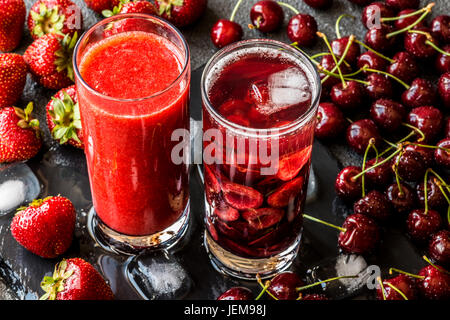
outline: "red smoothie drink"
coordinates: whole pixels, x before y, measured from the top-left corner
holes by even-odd
[[[172,132],[176,129],[189,129],[189,56],[176,44],[155,32],[132,30],[111,35],[86,46],[82,53],[78,53],[77,61],[80,79],[77,79],[77,88],[83,131],[86,138],[85,150],[95,211],[102,222],[115,232],[130,236],[146,236],[160,232],[174,224],[184,213],[189,200],[188,177],[188,164],[175,165],[171,159],[171,150],[179,141],[171,141]]]

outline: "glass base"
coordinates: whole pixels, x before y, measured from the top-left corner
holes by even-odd
[[[175,246],[184,236],[188,228],[189,220],[190,204],[188,200],[185,210],[182,215],[174,224],[162,231],[151,235],[141,236],[132,236],[119,233],[111,229],[103,223],[96,213],[94,208],[92,207],[88,215],[87,226],[89,233],[99,246],[106,250],[117,254],[134,255],[147,251],[159,250],[163,249],[167,250]]]
[[[255,280],[257,274],[263,279],[272,277],[278,273],[284,271],[290,267],[298,252],[301,239],[301,233],[291,246],[284,251],[274,256],[267,258],[262,258],[254,259],[238,256],[221,247],[217,242],[213,240],[209,233],[205,230],[204,240],[206,249],[209,255],[212,264],[214,268],[223,274],[246,280]]]

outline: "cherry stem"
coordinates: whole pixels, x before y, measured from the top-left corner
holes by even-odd
[[[402,197],[404,194],[400,180],[400,177],[398,173],[398,165],[401,158],[403,154],[403,149],[395,163],[392,165],[392,169],[395,174],[395,178],[397,186],[398,186],[399,192],[399,193]]]
[[[337,19],[335,25],[335,32],[338,39],[342,38],[341,37],[339,25],[342,18],[346,17],[350,17],[354,19],[355,19],[355,17],[351,15],[347,14],[341,14]]]
[[[353,180],[354,180],[365,174],[366,172],[371,170],[389,161],[403,149],[399,148],[397,150],[387,157],[381,161],[364,170],[351,178]]]
[[[420,147],[434,149],[438,149],[442,150],[446,152],[450,152],[450,149],[438,146],[428,145],[421,144],[415,143],[411,143],[411,145],[419,146]]]
[[[379,70],[369,68],[366,66],[365,66],[362,68],[366,71],[373,72],[385,75],[389,77],[390,77],[395,80],[402,85],[407,89],[408,89],[411,87],[403,81],[397,77],[387,72]]]
[[[237,12],[240,6],[243,1],[244,0],[238,0],[238,1],[235,6],[232,12],[229,20],[233,22]]]
[[[383,300],[386,300],[385,290],[381,277],[379,277],[378,275],[377,280],[380,285],[383,298]]]
[[[450,187],[440,175],[433,170],[434,169],[429,168],[428,170],[437,178],[439,179],[446,188],[448,191],[449,193],[450,191]]]
[[[427,256],[426,257],[424,254],[423,259],[433,267],[440,272],[448,274],[450,274],[450,272],[449,272],[446,270],[432,263]]]
[[[356,40],[354,41],[368,50],[391,63],[393,63],[396,61],[393,59],[388,57],[377,51],[373,49],[369,46],[363,42],[359,41],[360,40]]]
[[[319,57],[331,55],[329,52],[320,52],[322,53],[318,53],[310,57],[311,59],[315,59]],[[348,67],[350,67],[350,64],[344,60],[343,59],[343,63]]]
[[[303,217],[309,220],[323,224],[336,229],[342,232],[346,232],[348,230],[345,228],[343,228],[332,224],[317,218],[311,216],[306,214],[303,214]]]
[[[295,15],[299,14],[299,12],[296,8],[289,4],[279,1],[277,1],[278,4],[287,8],[294,12]]]
[[[385,38],[389,38],[408,31],[415,27],[417,25],[423,20],[424,20],[427,15],[431,12],[431,9],[434,5],[434,3],[431,3],[425,7],[425,11],[415,22],[408,26],[399,30],[397,30],[387,34]]]
[[[421,136],[417,141],[420,142],[425,140],[425,134],[418,128],[410,124],[406,123],[402,123],[402,125],[408,128],[412,129],[416,132]]]
[[[257,274],[256,276],[257,282],[263,289],[262,291],[255,300],[257,300],[264,294],[262,293],[266,293],[270,296],[275,300],[280,300],[274,296],[270,291],[267,291],[268,287],[269,287],[271,282],[270,280],[266,281],[266,284],[263,284],[260,276]]]
[[[391,17],[384,17],[380,19],[382,22],[387,21],[394,21],[399,20],[405,18],[411,17],[419,14],[425,11],[426,9],[426,7],[425,7],[418,10],[408,14],[404,14],[399,16]]]
[[[346,82],[343,76],[338,63],[336,56],[333,51],[329,42],[326,35],[325,34],[321,32],[317,32],[317,35],[323,39],[332,56],[340,78],[342,82],[343,88],[346,88],[347,86]],[[349,46],[348,42],[349,44],[350,41],[354,42],[352,41],[354,40],[349,38],[346,48],[348,52],[347,46],[348,48]]]
[[[428,213],[428,188],[427,184],[428,180],[428,175],[431,169],[429,168],[428,168],[425,173],[424,178],[424,214],[427,215]]]
[[[389,274],[392,274],[394,272],[401,273],[399,274],[404,274],[410,276],[414,278],[420,279],[424,279],[426,277],[424,276],[420,276],[415,274],[409,273],[405,271],[398,269],[394,268],[390,268],[389,270]]]
[[[362,172],[364,172],[366,164],[367,158],[367,156],[371,148],[373,147],[377,155],[378,153],[376,147],[374,146],[375,140],[374,138],[371,138],[365,151],[363,159]],[[365,195],[365,174],[362,174],[361,180],[362,190],[362,197],[366,196]]]
[[[329,282],[341,279],[350,278],[358,278],[358,275],[352,275],[350,276],[342,276],[331,278],[321,281],[311,284],[296,288],[296,291],[300,291],[305,290],[318,285]]]
[[[398,293],[405,299],[403,300],[408,300],[408,299],[404,293],[402,291],[392,284],[388,282],[386,284]]]
[[[389,147],[379,154],[379,157],[383,156],[385,154],[394,148],[396,148],[398,145],[399,144],[405,141],[415,134],[414,131],[412,131],[406,136],[400,140],[396,143],[392,145],[390,143],[387,143],[391,145],[390,147]]]
[[[425,43],[430,46],[437,51],[442,54],[446,56],[450,56],[450,52],[447,52],[440,48],[435,44],[431,41],[430,40],[426,40]]]

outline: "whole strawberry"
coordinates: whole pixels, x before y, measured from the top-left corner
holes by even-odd
[[[33,253],[44,258],[54,258],[64,253],[71,246],[75,225],[76,215],[74,206],[69,199],[59,196],[54,197],[48,197],[44,199],[37,199],[30,203],[28,207],[23,207],[19,208],[11,223],[11,231],[13,236],[17,241],[21,245]]]
[[[33,39],[37,39],[43,35],[51,33],[58,34],[63,36],[67,34],[72,36],[76,32],[81,32],[83,25],[83,19],[80,8],[76,4],[69,0],[37,0],[30,10],[27,21],[27,25],[31,35],[32,35]]]
[[[26,9],[25,4],[23,0],[0,0],[0,51],[6,52],[14,50],[19,44],[21,40],[23,32],[23,26],[25,19],[26,13]]]
[[[39,126],[39,122],[31,117],[31,113],[33,109],[33,104],[29,103],[25,110],[13,107],[7,107],[0,110],[0,163],[4,163],[27,160],[35,156],[41,147],[42,143],[40,136]]]
[[[44,300],[113,300],[114,296],[109,286],[100,274],[91,264],[80,258],[73,258],[64,260],[56,265],[53,276],[45,276],[41,283],[41,287],[46,293],[39,299]]]
[[[119,5],[120,1],[121,0],[85,0],[86,5],[91,9],[99,14],[100,14],[105,10],[113,10],[114,7]]]
[[[61,90],[55,94],[46,106],[47,114],[47,124],[53,138],[59,141],[60,144],[65,144],[67,143],[78,148],[83,148],[83,137],[81,129],[81,124],[79,108],[75,85]]]
[[[0,54],[0,108],[14,105],[19,99],[22,94],[26,81],[27,71],[28,73],[28,67],[24,59],[21,55],[13,53],[6,53],[4,54]]]
[[[46,88],[58,90],[73,84],[74,76],[72,61],[73,50],[77,40],[77,32],[71,38],[69,35],[63,36],[56,34],[47,34],[34,41],[27,49],[24,54],[24,58],[28,65],[32,74],[38,82]]]
[[[207,4],[207,0],[155,0],[155,4],[159,15],[166,19],[178,27],[184,27],[192,24],[200,18],[203,14],[206,8]]]
[[[102,15],[106,17],[110,17],[117,14],[134,13],[156,14],[156,9],[154,5],[148,1],[142,1],[138,0],[136,1],[124,0],[120,0],[120,3],[111,10],[106,10],[102,11]]]

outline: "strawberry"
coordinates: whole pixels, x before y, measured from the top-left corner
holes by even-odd
[[[100,14],[105,10],[113,10],[114,7],[119,5],[120,1],[121,0],[85,0],[86,5],[91,9]]]
[[[136,1],[124,0],[120,0],[120,3],[111,10],[103,10],[102,13],[103,16],[108,17],[119,14],[132,13],[156,14],[156,10],[155,6],[151,3],[147,1],[142,1],[138,0]]]
[[[69,35],[63,36],[56,34],[47,34],[34,41],[27,49],[24,54],[24,58],[29,66],[31,72],[38,82],[46,88],[58,90],[73,84],[74,76],[72,61],[73,50],[77,40],[77,31],[74,36],[70,37]]]
[[[62,254],[67,251],[71,244],[75,227],[76,214],[75,209],[71,201],[66,198],[59,196],[54,197],[48,197],[44,199],[37,199],[30,203],[28,207],[23,207],[19,208],[11,223],[11,233],[18,243],[33,253],[44,258],[54,258]]]
[[[33,39],[37,39],[46,34],[53,33],[58,34],[63,36],[67,34],[73,36],[77,32],[81,32],[83,24],[83,19],[80,8],[76,4],[69,0],[37,0],[30,10],[27,21],[27,25],[31,35],[32,35]]]
[[[111,289],[100,274],[91,264],[80,258],[70,258],[72,259],[63,260],[55,266],[53,276],[45,276],[41,283],[41,287],[46,293],[39,299],[44,300],[113,300],[114,298]]]
[[[71,145],[78,148],[83,148],[83,137],[81,129],[81,124],[79,108],[75,86],[74,85],[61,90],[55,94],[46,106],[47,114],[47,124],[53,138],[63,144],[69,143]]]
[[[19,161],[25,161],[35,156],[41,147],[42,143],[40,136],[39,125],[39,121],[30,117],[34,105],[30,102],[27,107],[23,110],[19,108],[11,107],[7,107],[0,110],[0,163]]]
[[[13,53],[7,53],[3,54],[0,54],[0,108],[4,107],[11,106],[17,102],[22,94],[26,82],[26,78],[28,70],[28,67],[25,61],[21,55]]]
[[[192,24],[199,19],[204,12],[206,8],[207,4],[207,0],[155,0],[155,4],[159,15],[166,19],[178,27],[184,27]]]
[[[0,0],[0,51],[6,52],[14,50],[19,44],[21,40],[23,32],[23,26],[25,19],[26,13],[26,9],[25,4],[23,0]]]

